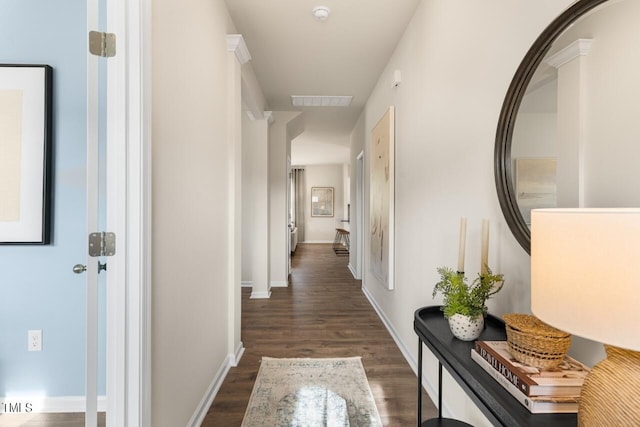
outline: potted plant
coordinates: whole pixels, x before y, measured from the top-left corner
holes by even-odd
[[[469,285],[466,278],[463,274],[446,267],[437,268],[441,280],[435,285],[432,296],[434,299],[439,292],[444,296],[442,308],[444,315],[448,320],[452,332],[457,338],[468,341],[475,339],[479,336],[484,326],[484,316],[487,312],[486,301],[493,295],[502,289],[504,283],[502,274],[495,274],[486,266],[486,272],[478,274],[477,278]]]

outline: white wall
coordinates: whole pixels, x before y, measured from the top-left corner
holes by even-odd
[[[557,116],[553,113],[518,113],[518,118],[514,127],[513,140],[518,142],[512,145],[511,155],[513,159],[521,157],[550,157],[557,156]]]
[[[593,40],[591,48],[585,58],[583,71],[587,82],[583,103],[584,143],[584,181],[582,182],[585,206],[593,207],[640,206],[640,194],[633,183],[640,182],[640,143],[640,129],[637,124],[640,111],[637,95],[640,91],[640,81],[637,77],[640,73],[640,27],[637,23],[640,12],[640,1],[613,2],[574,26],[554,45],[554,49],[559,49],[579,38],[589,38]]]
[[[154,426],[183,426],[188,423],[213,381],[224,367],[228,353],[229,316],[228,265],[233,261],[227,253],[229,214],[227,207],[230,181],[227,144],[230,138],[228,100],[239,93],[235,87],[232,94],[228,87],[228,66],[234,55],[227,53],[226,34],[234,32],[226,8],[221,0],[189,0],[182,2],[159,0],[152,3],[153,129],[153,216],[152,385],[152,413]]]
[[[75,263],[96,262],[87,256],[86,170],[87,156],[87,58],[85,37],[87,26],[87,2],[73,0],[60,4],[44,1],[5,0],[0,7],[0,49],[3,64],[47,64],[53,67],[52,101],[52,165],[51,245],[0,245],[0,402],[11,404],[18,395],[26,402],[35,395],[34,411],[38,411],[50,402],[57,402],[57,397],[82,396],[85,392],[86,274],[76,275],[70,272]],[[100,356],[98,377],[99,395],[105,394],[105,288],[102,281],[100,287]],[[28,353],[25,339],[30,329],[42,329],[43,352]],[[84,398],[71,399],[78,409],[84,408]],[[3,147],[0,162],[4,164],[7,155]],[[0,200],[6,193],[0,189]],[[3,123],[7,118],[1,113]]]
[[[350,215],[351,185],[351,166],[347,163],[342,164],[342,176],[343,182],[342,186],[343,190],[343,199],[342,203],[343,211],[343,217],[338,219],[348,220]],[[342,228],[349,230],[350,226],[349,222],[342,222]]]
[[[365,129],[365,114],[361,114],[350,136],[351,145],[350,162],[351,168],[354,172],[353,178],[350,181],[350,199],[351,207],[350,236],[351,244],[349,256],[349,265],[355,278],[361,279],[364,266],[364,260],[363,253],[365,248],[362,235],[366,234],[369,231],[368,222],[364,223],[364,205],[368,205],[369,202],[368,193],[364,191],[362,195],[361,206],[358,205],[358,180],[355,175],[358,171],[357,167],[358,161],[357,157],[363,150],[364,145],[367,141],[368,135]],[[362,172],[362,186],[364,187],[368,181],[368,169]]]
[[[344,228],[346,223],[339,221],[346,218],[344,208],[343,171],[343,165],[311,165],[305,166],[306,194],[307,205],[305,208],[305,242],[312,243],[328,243],[333,242],[336,232],[336,228]],[[311,187],[334,187],[334,217],[311,217]]]
[[[381,76],[353,133],[351,164],[355,164],[355,157],[364,147],[366,177],[369,173],[369,135],[377,120],[391,104],[396,108],[396,252],[395,291],[387,291],[369,272],[368,235],[368,203],[365,202],[364,288],[397,338],[401,348],[410,359],[416,360],[415,335],[412,326],[414,312],[417,308],[441,303],[431,298],[432,289],[438,278],[436,268],[440,266],[456,266],[460,216],[468,217],[466,267],[467,274],[472,277],[480,270],[480,239],[482,218],[491,219],[489,263],[494,271],[505,274],[506,286],[488,305],[491,313],[501,315],[507,312],[530,312],[530,258],[513,237],[501,212],[494,183],[493,160],[495,134],[500,110],[508,87],[518,65],[537,36],[572,1],[546,0],[527,2],[496,0],[473,2],[458,0],[424,0]],[[469,401],[455,393],[456,386],[447,380],[444,410],[474,425],[489,425]],[[437,385],[436,362],[427,356],[426,373],[432,391]],[[588,345],[574,355],[588,362],[600,346]],[[396,89],[391,89],[389,83],[394,70],[402,70],[402,84]],[[368,181],[364,189],[368,195]]]

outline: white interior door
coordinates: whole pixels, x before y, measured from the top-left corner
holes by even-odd
[[[107,177],[106,160],[108,127],[107,118],[107,58],[98,56],[102,53],[96,52],[96,41],[101,38],[99,32],[106,31],[106,0],[87,0],[87,165],[86,169],[87,195],[87,233],[88,239],[86,265],[86,368],[85,387],[86,393],[85,426],[90,427],[97,427],[98,398],[102,395],[106,403],[99,410],[107,412],[106,373],[106,356],[107,352],[106,329],[106,278],[109,266],[107,254],[112,253],[115,249],[111,247],[114,242],[106,228],[107,199],[106,194]]]
[[[2,3],[0,18],[0,48],[3,73],[0,77],[0,250],[0,319],[2,343],[0,347],[0,400],[14,402],[14,412],[80,412],[86,407],[86,425],[96,425],[98,398],[106,396],[106,292],[103,273],[99,274],[99,262],[106,262],[102,257],[88,257],[88,232],[100,231],[100,221],[105,219],[106,200],[103,181],[106,176],[100,169],[105,165],[106,118],[106,67],[100,71],[99,59],[88,54],[87,32],[98,29],[105,8],[96,0],[70,0],[62,7],[58,2],[7,0]]]
[[[13,76],[23,76],[28,67],[42,73],[41,77],[16,79],[0,72],[0,262],[0,400],[15,412],[83,412],[86,407],[86,425],[95,425],[95,411],[107,411],[107,426],[150,426],[149,275],[150,220],[148,130],[150,126],[146,111],[149,76],[143,78],[149,59],[148,3],[143,0],[70,0],[61,7],[59,2],[3,0],[0,15],[0,71],[16,68]],[[98,30],[117,34],[117,55],[109,60],[88,54],[88,31]],[[113,230],[117,236],[117,254],[111,258],[88,256],[88,233]],[[106,272],[99,273],[99,263],[108,265]],[[31,234],[23,237],[23,222]],[[53,79],[42,78],[49,68]],[[34,200],[36,204],[22,204],[26,200]],[[36,216],[41,220],[24,222]]]

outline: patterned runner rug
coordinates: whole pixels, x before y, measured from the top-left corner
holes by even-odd
[[[360,357],[320,359],[279,359],[263,357],[242,425],[244,427],[377,427],[382,426]]]

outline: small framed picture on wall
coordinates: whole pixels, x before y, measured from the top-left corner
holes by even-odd
[[[334,217],[334,187],[312,187],[311,192],[311,217]]]

